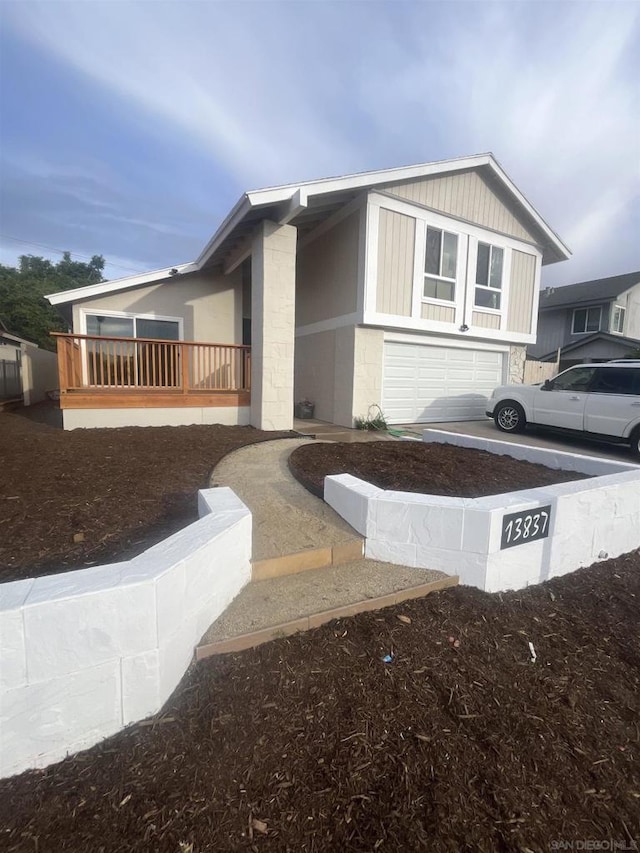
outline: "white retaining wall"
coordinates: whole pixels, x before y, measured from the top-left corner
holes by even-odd
[[[482,449],[553,467],[593,475],[590,479],[475,499],[444,497],[383,490],[349,475],[330,476],[325,479],[325,500],[366,539],[365,552],[369,558],[458,574],[461,582],[491,592],[525,587],[640,547],[640,466],[590,457],[436,431],[425,430],[422,439]],[[548,538],[531,541],[501,550],[503,515],[551,505],[551,519]]]
[[[0,585],[0,778],[31,768],[43,767],[87,747],[160,710],[178,684],[193,659],[195,644],[251,578],[251,513],[230,488],[216,488],[198,493],[199,520],[130,561]]]

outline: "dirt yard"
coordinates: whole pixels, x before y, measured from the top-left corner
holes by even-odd
[[[201,426],[81,430],[66,432],[15,414],[0,414],[0,582],[85,567],[93,564],[127,559],[197,519],[197,490],[206,487],[211,470],[226,454],[242,446],[290,434],[263,432],[249,427]]]
[[[314,494],[322,496],[324,488],[324,478],[329,475],[348,473],[384,489],[471,498],[491,495],[587,478],[579,473],[553,470],[544,466],[516,460],[482,451],[435,443],[411,442],[375,442],[363,444],[335,443],[309,444],[296,449],[289,458],[289,466],[293,474]]]
[[[343,851],[534,852],[563,849],[632,849],[640,839],[640,633],[637,614],[640,595],[640,552],[520,592],[492,595],[462,586],[378,612],[363,614],[241,653],[207,659],[193,668],[157,721],[138,724],[94,748],[47,769],[0,782],[0,848],[13,853],[80,853],[232,853],[238,851],[339,853]],[[617,842],[621,847],[567,847],[577,842]]]

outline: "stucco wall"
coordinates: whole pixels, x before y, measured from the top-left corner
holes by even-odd
[[[0,585],[0,639],[3,663],[0,673],[0,776],[10,776],[29,768],[44,767],[108,737],[129,724],[159,711],[180,681],[193,658],[195,645],[211,624],[217,619],[251,577],[251,513],[229,488],[220,488],[199,492],[199,520],[130,561]]]
[[[206,407],[191,406],[170,408],[158,407],[116,409],[112,408],[96,409],[62,409],[64,430],[72,430],[78,428],[107,428],[137,426],[178,426],[196,424],[249,425],[250,421],[250,410],[249,406],[235,407]]]
[[[360,211],[356,210],[312,242],[298,248],[296,274],[296,326],[302,326],[355,312],[357,304],[358,268],[360,226]]]
[[[80,333],[82,328],[80,318],[81,312],[100,314],[99,310],[182,318],[184,322],[184,339],[216,343],[242,343],[242,273],[239,267],[228,276],[215,275],[206,271],[185,275],[179,275],[159,284],[131,289],[83,300],[73,305],[73,317],[74,331]]]
[[[325,332],[297,337],[295,344],[295,360],[294,403],[305,399],[312,401],[315,405],[314,417],[329,422],[334,422],[336,381],[335,371],[336,365],[336,330],[330,330]],[[350,370],[350,364],[341,364],[341,370],[344,375]],[[339,375],[338,384],[342,381]]]

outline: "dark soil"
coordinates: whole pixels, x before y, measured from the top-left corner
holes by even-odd
[[[382,489],[471,498],[479,497],[585,479],[585,475],[574,472],[560,471],[543,466],[481,451],[437,443],[376,441],[367,443],[321,443],[304,445],[293,451],[289,458],[289,469],[309,490],[321,496],[324,490],[324,477],[331,475],[347,473],[364,480]]]
[[[615,849],[611,847],[568,847],[577,842],[615,842],[628,851],[640,840],[640,646],[639,639],[640,551],[522,591],[494,596],[462,586],[375,613],[366,613],[244,652],[198,663],[154,724],[139,724],[92,749],[49,768],[0,782],[0,847],[7,851],[54,853],[58,851],[192,853],[251,851],[338,853],[345,851],[469,851],[543,851],[551,849]],[[538,660],[532,662],[528,642],[533,643]]]
[[[126,560],[197,519],[197,489],[207,488],[210,472],[224,455],[244,445],[289,435],[289,433],[263,432],[250,427],[200,426],[77,430],[68,432],[13,414],[1,414],[0,425],[0,582],[85,567],[93,563]]]

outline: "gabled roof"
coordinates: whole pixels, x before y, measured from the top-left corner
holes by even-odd
[[[575,304],[580,305],[614,299],[635,285],[640,283],[640,270],[631,273],[567,285],[562,287],[545,289],[540,292],[539,310],[562,307],[569,307]]]
[[[307,233],[338,209],[348,203],[367,190],[393,183],[477,169],[504,193],[536,235],[543,254],[543,263],[552,263],[570,258],[570,251],[510,179],[491,153],[415,165],[321,179],[249,191],[242,195],[194,262],[177,268],[179,272],[194,272],[206,267],[221,267],[242,248],[261,220],[268,218],[282,224],[290,223],[296,225],[300,234]],[[96,295],[163,280],[170,275],[169,267],[164,269],[47,296],[52,305],[63,304]]]
[[[561,348],[562,355],[582,347],[586,344],[599,340],[609,341],[623,346],[627,345],[632,350],[640,348],[640,340],[627,337],[619,334],[615,334],[603,331],[599,331],[589,335],[582,336],[577,340],[566,345]],[[544,361],[557,358],[557,349],[554,350],[542,356],[537,357],[537,360]]]

